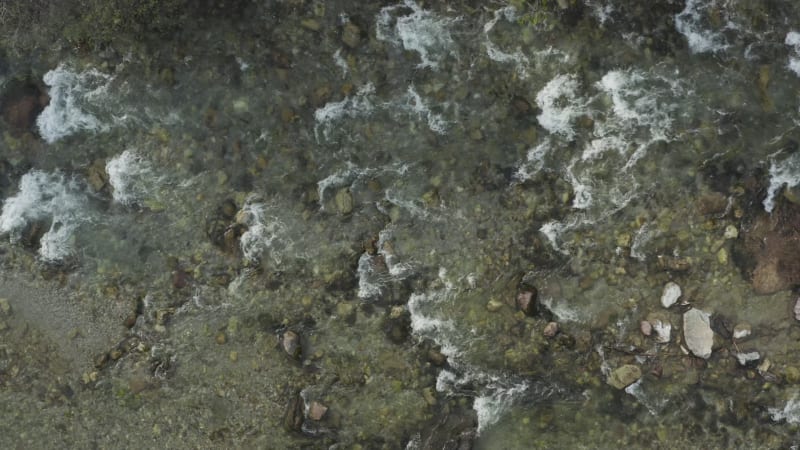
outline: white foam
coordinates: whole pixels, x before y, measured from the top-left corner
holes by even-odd
[[[793,47],[794,56],[789,56],[789,61],[787,67],[797,75],[800,76],[800,32],[792,31],[787,34],[785,40],[785,44]]]
[[[265,253],[269,251],[269,255],[278,265],[282,259],[281,247],[287,247],[291,246],[286,225],[276,217],[268,214],[267,206],[252,194],[245,202],[243,206],[236,216],[238,222],[243,224],[249,228],[240,236],[240,247],[245,259],[254,263],[259,261]]]
[[[785,186],[792,188],[800,184],[800,154],[794,154],[784,160],[779,162],[774,159],[771,162],[769,171],[770,179],[770,183],[767,191],[767,195],[763,202],[765,210],[769,213],[773,211],[775,204],[775,195]]]
[[[342,78],[345,78],[349,72],[349,67],[346,60],[342,55],[342,48],[339,48],[333,55],[334,62],[336,66],[342,69]]]
[[[563,249],[560,240],[561,235],[565,232],[574,228],[578,222],[578,218],[574,218],[569,222],[562,222],[553,220],[542,225],[539,230],[548,240],[548,241],[555,250],[563,254],[568,254],[567,250]]]
[[[549,153],[551,149],[551,142],[548,138],[527,151],[526,161],[519,165],[513,179],[520,181],[525,181],[530,179],[536,174],[544,168],[545,162],[545,158]]]
[[[108,161],[106,165],[106,171],[108,175],[114,201],[129,206],[133,206],[152,191],[153,185],[156,181],[154,177],[152,168],[149,162],[136,152],[132,150],[127,150]]]
[[[787,423],[794,424],[800,423],[800,401],[795,394],[791,399],[790,398],[782,409],[776,408],[770,408],[768,409],[773,421],[778,422],[785,420]]]
[[[496,423],[505,412],[512,404],[517,396],[523,393],[529,388],[527,382],[522,382],[508,386],[503,385],[498,378],[487,386],[488,393],[478,397],[474,400],[473,407],[477,414],[478,424],[477,433],[480,434],[487,428]]]
[[[18,194],[5,200],[0,218],[0,233],[9,233],[13,242],[19,240],[24,229],[32,222],[44,220],[51,220],[50,229],[41,237],[39,252],[40,257],[46,262],[61,262],[75,252],[74,233],[80,224],[90,220],[86,196],[79,183],[58,173],[50,173],[34,170],[21,177]]]
[[[327,139],[337,123],[344,118],[356,118],[366,116],[372,113],[374,108],[374,104],[371,98],[375,92],[375,88],[372,83],[368,83],[361,87],[354,96],[348,97],[338,102],[329,102],[324,106],[316,110],[314,115],[316,124],[315,129],[315,134],[319,141],[319,131],[322,130],[323,135]]]
[[[652,327],[656,334],[656,341],[659,343],[669,343],[671,339],[671,325],[668,321],[664,322],[658,319],[651,321]]]
[[[547,297],[542,300],[542,302],[547,308],[550,311],[561,321],[580,323],[584,321],[578,309],[570,307],[565,301],[556,302],[552,297]]]
[[[400,262],[398,257],[393,252],[389,243],[392,238],[392,225],[379,233],[379,238],[376,244],[377,250],[377,255],[371,255],[365,251],[359,259],[357,273],[359,284],[358,297],[362,299],[369,299],[380,295],[387,284],[405,279],[413,270],[413,264],[405,262]]]
[[[434,113],[428,105],[415,90],[413,86],[408,87],[406,99],[406,103],[411,112],[421,119],[425,120],[430,130],[438,134],[445,134],[448,123],[441,114]]]
[[[51,143],[79,131],[103,131],[109,126],[96,117],[88,110],[90,106],[99,102],[106,93],[109,84],[113,78],[95,69],[91,69],[78,73],[67,68],[62,64],[55,69],[48,71],[43,78],[44,83],[49,86],[48,93],[50,97],[50,102],[37,119],[37,126],[40,134],[46,142]]]
[[[704,23],[707,22],[706,13],[716,2],[711,2],[704,0],[688,0],[683,10],[675,16],[675,23],[677,31],[686,37],[689,47],[692,53],[705,53],[710,52],[714,53],[724,50],[729,47],[724,37],[721,33],[708,29]]]
[[[484,46],[486,47],[487,55],[491,60],[502,63],[512,63],[516,68],[517,72],[523,80],[529,76],[529,69],[530,62],[527,56],[524,54],[519,46],[511,53],[504,51],[494,44],[489,35],[491,31],[501,19],[511,22],[515,21],[517,17],[516,8],[512,6],[506,6],[495,11],[493,19],[486,23],[483,28],[484,36]]]
[[[638,402],[647,408],[650,413],[655,416],[661,412],[668,402],[667,400],[659,400],[652,397],[652,395],[648,395],[643,386],[643,379],[640,379],[625,388],[626,393],[636,398]]]
[[[541,126],[551,133],[570,139],[574,138],[575,132],[572,124],[573,120],[586,112],[584,100],[578,96],[577,91],[580,86],[577,78],[573,75],[566,74],[557,76],[551,80],[537,93],[536,102],[541,111],[537,118]]]
[[[459,19],[447,18],[441,18],[429,11],[422,9],[414,0],[405,0],[404,3],[382,8],[376,19],[376,37],[380,40],[386,41],[401,45],[404,49],[417,52],[420,56],[421,61],[416,67],[437,69],[440,62],[452,53],[452,48],[454,44],[450,31],[451,26]],[[403,11],[408,8],[412,10],[410,14],[402,15],[396,15],[398,11]]]
[[[595,16],[601,25],[603,25],[609,21],[613,21],[611,15],[615,10],[614,5],[609,3],[605,5],[603,1],[589,0],[584,0],[586,5],[590,7],[594,16]]]
[[[630,256],[642,262],[646,262],[647,256],[644,252],[643,248],[650,240],[653,236],[654,232],[649,223],[644,223],[639,229],[634,236],[630,251]]]

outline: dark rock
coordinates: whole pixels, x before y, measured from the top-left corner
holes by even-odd
[[[527,116],[534,114],[534,109],[528,101],[524,98],[520,96],[513,96],[511,100],[511,108],[514,113],[518,116],[522,117]]]
[[[539,315],[540,311],[538,300],[538,291],[535,287],[526,285],[521,287],[516,297],[516,305],[526,316],[535,317]]]
[[[292,431],[296,431],[298,432],[302,430],[304,419],[304,402],[299,391],[292,394],[289,400],[284,416],[284,425],[287,430]]]
[[[37,117],[49,102],[49,97],[38,86],[31,83],[21,82],[10,82],[5,94],[0,98],[0,104],[2,107],[2,116],[4,120],[14,132],[19,132],[31,130],[35,128]]]
[[[776,199],[776,205],[771,215],[760,210],[752,220],[752,226],[743,226],[733,250],[734,260],[741,270],[750,277],[755,292],[759,294],[769,294],[789,289],[794,286],[800,284],[800,206],[789,202],[781,196]]]
[[[720,314],[715,314],[711,316],[711,329],[716,333],[722,337],[727,340],[731,339],[733,336],[734,325],[732,321],[725,317]]]
[[[408,339],[411,333],[411,320],[409,312],[402,307],[394,307],[384,321],[384,330],[388,338],[395,344],[402,344]]]
[[[723,194],[716,192],[712,192],[700,196],[695,204],[696,210],[699,215],[719,215],[724,214],[728,206],[728,199]]]

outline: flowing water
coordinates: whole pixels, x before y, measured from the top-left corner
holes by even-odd
[[[579,0],[551,3],[540,18],[527,2],[385,2],[370,5],[341,2],[265,2],[232,19],[221,17],[186,25],[174,37],[95,52],[51,51],[41,56],[7,57],[0,79],[6,93],[28,76],[50,99],[23,133],[3,121],[0,230],[3,285],[0,294],[11,308],[0,317],[0,440],[5,448],[124,447],[137,448],[451,448],[468,442],[476,448],[721,448],[786,447],[800,445],[800,329],[790,311],[796,297],[789,288],[758,296],[737,257],[737,241],[751,218],[793,201],[800,174],[796,137],[800,123],[800,8],[792,2]],[[695,358],[682,333],[690,306],[717,317],[712,356]],[[543,314],[528,317],[514,302],[523,286],[536,286]],[[641,374],[622,390],[607,384],[618,367],[639,366]],[[682,288],[681,304],[665,310],[660,298],[670,280]],[[287,329],[299,336],[300,355],[287,355]],[[752,331],[732,337],[719,329],[721,323]],[[329,408],[320,421],[312,418],[315,401]],[[543,334],[550,321],[560,326],[555,337]],[[654,325],[655,335],[642,335],[642,320]]]

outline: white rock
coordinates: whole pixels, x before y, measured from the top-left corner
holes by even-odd
[[[668,282],[665,286],[661,298],[661,302],[664,307],[668,308],[675,304],[680,297],[682,293],[680,286],[673,282]]]
[[[745,338],[751,335],[752,329],[750,325],[746,323],[740,323],[735,326],[733,332],[733,338],[736,340],[740,340]]]
[[[760,354],[756,351],[745,353],[737,353],[736,356],[739,363],[743,366],[752,361],[756,361],[760,359]]]
[[[710,326],[710,314],[701,310],[692,308],[683,315],[683,330],[685,342],[687,347],[694,355],[705,359],[709,358],[712,352],[713,340],[713,332]]]

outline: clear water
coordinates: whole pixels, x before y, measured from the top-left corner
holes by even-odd
[[[19,447],[116,446],[315,448],[435,448],[465,430],[476,433],[474,448],[606,448],[619,446],[673,448],[781,447],[797,444],[798,329],[790,312],[794,297],[789,290],[758,297],[731,257],[735,237],[725,238],[727,228],[744,226],[734,210],[771,212],[784,187],[800,184],[796,150],[799,10],[792,2],[662,2],[650,8],[637,2],[587,0],[536,25],[526,19],[532,11],[508,4],[425,4],[408,0],[384,6],[339,2],[253,6],[241,21],[213,20],[187,28],[170,40],[103,55],[55,54],[33,64],[51,99],[28,135],[6,130],[0,153],[9,168],[2,191],[3,279],[0,296],[10,301],[2,355],[3,441]],[[702,364],[684,350],[680,311],[661,307],[661,291],[669,280],[679,283],[692,305],[753,327],[751,336],[739,342],[719,338],[710,359]],[[547,319],[526,317],[513,305],[521,281],[534,285],[562,331],[553,339],[542,336]],[[286,431],[283,415],[295,393],[330,407],[323,421],[306,420],[301,431]],[[642,379],[621,391],[605,383],[612,371],[626,363],[641,366]],[[654,314],[673,330],[668,344],[641,335],[639,322]],[[303,336],[302,361],[287,358],[277,338],[288,327]],[[734,354],[757,350],[772,366],[765,371],[740,366]],[[744,195],[746,178],[754,174],[766,188],[755,201]],[[722,210],[708,215],[697,205],[714,193],[724,199]],[[691,271],[665,270],[661,261],[691,258]],[[28,62],[10,58],[5,80],[20,76]],[[356,24],[357,43],[342,41],[350,23]],[[431,361],[431,347],[448,358],[444,368]],[[27,242],[32,226],[41,227],[39,240]],[[112,357],[94,367],[98,354]]]

